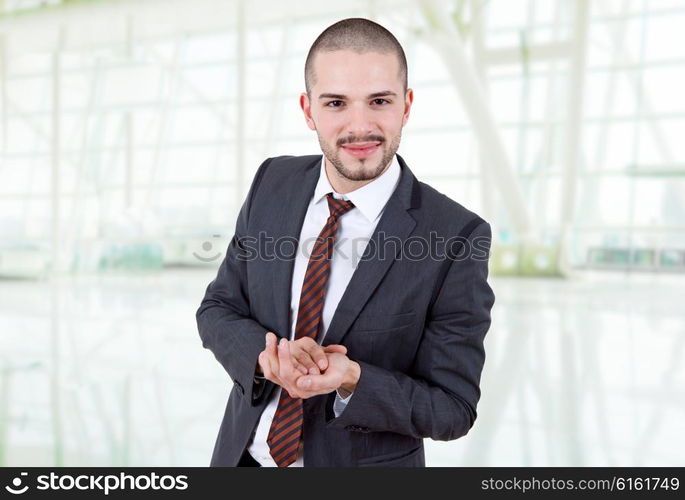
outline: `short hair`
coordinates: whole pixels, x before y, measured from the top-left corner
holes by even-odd
[[[330,52],[340,50],[351,50],[361,54],[369,52],[393,53],[398,57],[400,77],[403,83],[405,93],[407,89],[407,62],[403,48],[393,34],[381,25],[365,18],[348,18],[335,23],[324,30],[313,43],[308,53],[305,64],[305,85],[307,93],[310,94],[311,87],[315,79],[313,61],[316,54],[320,52]]]

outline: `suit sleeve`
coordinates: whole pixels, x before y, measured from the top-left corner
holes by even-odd
[[[251,404],[256,404],[262,389],[254,384],[255,369],[258,355],[264,348],[267,329],[250,317],[250,310],[246,266],[246,250],[241,243],[243,237],[246,236],[252,200],[270,159],[267,159],[258,169],[247,197],[240,211],[236,222],[235,233],[229,245],[224,259],[220,266],[216,277],[208,286],[204,297],[196,314],[198,329],[203,346],[211,351],[227,372],[240,392],[250,395]]]
[[[491,229],[486,221],[476,227],[468,238],[469,248],[478,250],[462,260],[454,259],[450,262],[445,278],[427,315],[423,334],[412,369],[407,373],[392,371],[360,361],[361,375],[352,397],[341,415],[335,419],[331,411],[327,411],[328,426],[363,432],[393,432],[418,438],[431,438],[435,440],[453,440],[465,435],[471,428],[476,418],[476,406],[480,396],[479,383],[485,357],[483,341],[491,322],[490,312],[494,302],[494,295],[487,282]]]

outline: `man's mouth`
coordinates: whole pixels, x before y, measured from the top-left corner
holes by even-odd
[[[362,143],[354,143],[346,144],[342,145],[343,150],[353,157],[358,158],[364,158],[369,156],[375,152],[380,146],[381,142],[366,142]]]

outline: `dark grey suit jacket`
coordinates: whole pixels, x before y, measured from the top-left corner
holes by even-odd
[[[336,419],[332,409],[335,393],[304,399],[304,466],[425,466],[423,439],[454,440],[466,434],[474,423],[480,393],[479,384],[485,355],[482,341],[489,327],[494,295],[487,282],[491,230],[489,224],[464,207],[417,180],[400,156],[401,176],[361,260],[337,308],[322,345],[341,343],[347,347],[349,357],[361,364],[361,378],[344,412]],[[267,330],[285,338],[289,336],[291,280],[297,239],[320,172],[321,155],[270,158],[261,165],[238,216],[234,235],[215,279],[209,285],[196,317],[203,346],[212,352],[234,381],[211,461],[211,466],[235,466],[250,440],[275,385],[267,381],[260,389],[253,383],[258,354],[262,351]],[[430,240],[445,241],[442,251],[430,251]],[[461,233],[464,244],[455,243]]]

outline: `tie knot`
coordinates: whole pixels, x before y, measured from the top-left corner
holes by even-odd
[[[333,197],[332,193],[328,193],[327,198],[330,214],[334,219],[337,219],[353,208],[354,208],[354,204],[350,201],[345,200],[337,199]]]

